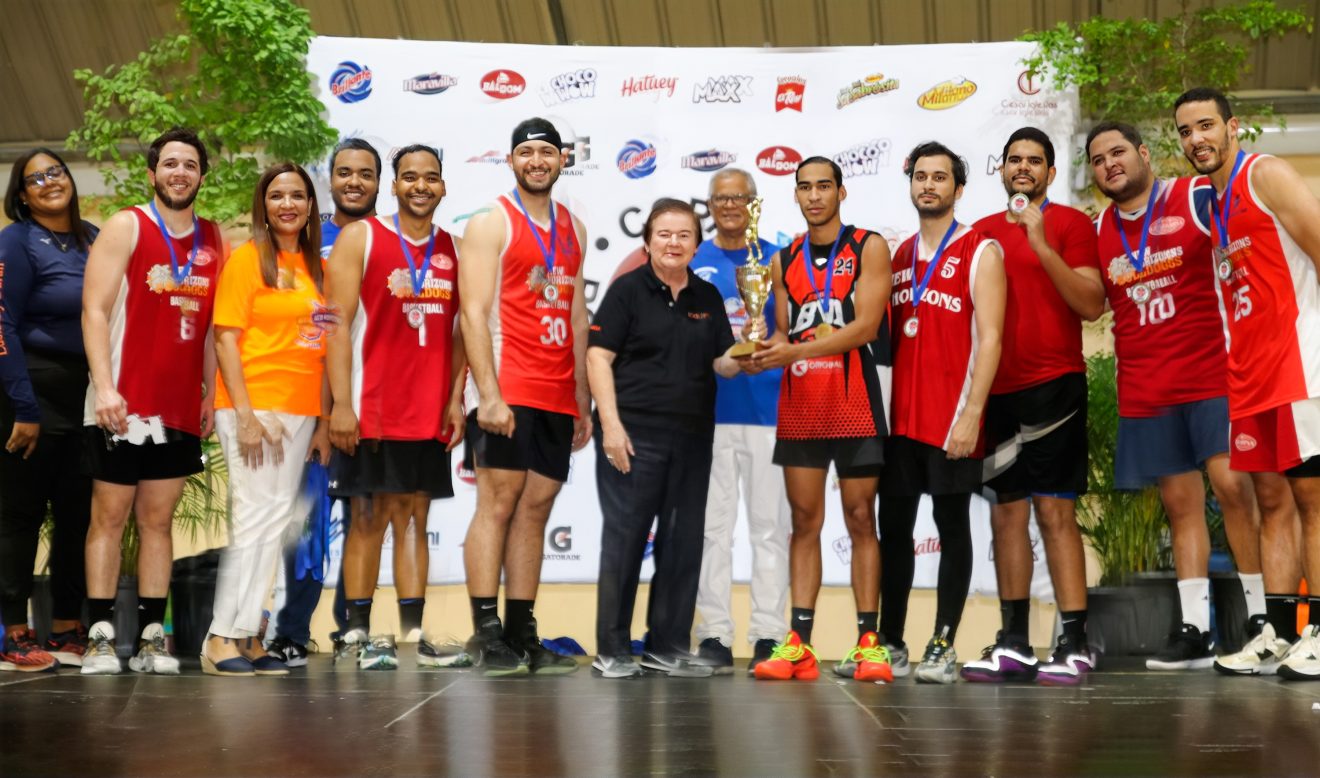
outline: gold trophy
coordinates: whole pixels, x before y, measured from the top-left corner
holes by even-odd
[[[757,351],[766,336],[768,328],[764,326],[764,309],[771,291],[772,281],[772,270],[770,266],[762,263],[763,257],[759,241],[758,226],[762,202],[761,198],[754,198],[747,205],[749,223],[746,232],[748,252],[745,264],[736,270],[736,283],[745,308],[747,318],[742,331],[744,340],[732,347],[730,355],[735,358],[749,356]],[[752,326],[756,322],[763,326]]]

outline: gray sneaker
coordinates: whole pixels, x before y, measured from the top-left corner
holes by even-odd
[[[110,674],[118,674],[122,672],[122,666],[115,649],[115,635],[113,627],[109,622],[102,621],[92,625],[88,633],[88,646],[83,658],[81,673],[87,675]]]
[[[421,667],[444,668],[467,668],[473,665],[472,658],[465,651],[463,645],[453,638],[447,638],[436,643],[431,642],[425,635],[421,635],[417,641],[417,665]]]
[[[947,639],[938,636],[932,638],[927,646],[922,660],[916,670],[916,681],[923,683],[953,684],[957,677],[957,658],[956,653]]]
[[[896,647],[892,645],[886,644],[885,648],[889,651],[891,668],[895,678],[907,677],[911,672],[911,667],[909,659],[909,650],[905,644],[903,647]]]
[[[358,665],[360,670],[395,670],[398,666],[397,652],[394,635],[377,635],[369,637],[369,642],[362,643],[358,656]]]
[[[643,670],[632,656],[599,656],[592,662],[592,668],[604,678],[611,679],[632,678],[642,676]]]
[[[130,669],[135,672],[151,674],[179,675],[179,661],[169,653],[166,647],[163,626],[158,623],[148,624],[143,631],[139,640],[137,654],[128,660]]]
[[[691,656],[671,656],[648,652],[644,653],[641,663],[643,669],[662,673],[670,677],[683,678],[704,678],[711,677],[714,673],[715,668],[697,657]]]

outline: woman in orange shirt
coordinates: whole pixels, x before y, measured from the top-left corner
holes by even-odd
[[[265,170],[257,186],[253,206],[253,239],[234,251],[220,275],[214,314],[216,348],[222,382],[217,382],[216,427],[230,471],[231,540],[221,559],[209,636],[201,656],[203,671],[215,675],[284,675],[289,670],[281,660],[267,655],[256,637],[289,524],[306,514],[309,504],[301,497],[305,463],[315,456],[327,464],[330,450],[324,407],[324,352],[327,331],[337,320],[324,304],[318,211],[314,188],[306,171],[293,163],[279,163]]]

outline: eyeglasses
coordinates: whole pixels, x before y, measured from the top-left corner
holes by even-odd
[[[53,166],[43,171],[39,171],[28,175],[23,178],[27,185],[39,188],[45,186],[46,182],[51,182],[63,180],[67,174],[65,169],[61,166]]]
[[[744,194],[730,195],[716,195],[709,198],[710,203],[717,206],[746,205],[753,199],[753,196]]]

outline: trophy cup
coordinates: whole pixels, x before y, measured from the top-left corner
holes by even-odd
[[[762,263],[763,257],[759,242],[758,226],[762,200],[754,197],[747,205],[749,223],[746,232],[748,252],[745,264],[736,270],[736,283],[745,308],[747,318],[742,331],[743,341],[733,346],[729,354],[735,358],[749,356],[757,351],[766,336],[768,328],[764,326],[757,327],[752,325],[757,322],[764,325],[764,309],[771,291],[772,275],[771,267]]]

